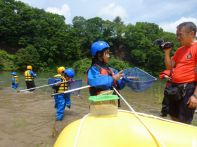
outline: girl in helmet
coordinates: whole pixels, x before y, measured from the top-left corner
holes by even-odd
[[[95,41],[91,46],[91,53],[93,57],[91,67],[88,69],[87,74],[87,82],[91,87],[89,90],[91,96],[100,94],[102,92],[108,90],[113,90],[113,86],[114,87],[119,90],[125,87],[125,81],[120,79],[123,77],[123,73],[109,67],[108,64],[110,57],[109,51],[109,47],[110,47],[108,43],[104,41]],[[118,101],[118,105],[120,106],[120,101]]]
[[[13,72],[11,73],[12,77],[12,86],[10,86],[14,89],[17,89],[19,84],[18,85],[19,81],[19,78],[16,74],[16,72]]]
[[[70,81],[71,81],[74,76],[75,73],[74,72],[72,68],[66,68],[68,69],[64,70],[59,78],[60,80],[60,82],[54,85],[53,88],[55,89],[55,93],[57,93],[59,94],[54,96],[55,101],[56,115],[56,119],[57,121],[61,121],[63,119],[64,115],[64,111],[65,107],[71,108],[70,93],[66,94],[63,93],[67,90],[68,90],[69,82]]]

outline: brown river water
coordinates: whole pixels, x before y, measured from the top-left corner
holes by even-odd
[[[57,132],[54,131],[55,114],[54,101],[52,95],[52,88],[48,87],[37,89],[32,93],[26,92],[18,92],[10,88],[10,76],[8,73],[0,74],[0,146],[3,147],[52,147],[57,137],[59,132],[67,125],[73,121],[81,118],[89,112],[88,93],[88,89],[81,90],[80,96],[72,95],[71,98],[72,104],[71,109],[65,109],[65,113],[63,121],[59,122],[56,129],[59,131]],[[122,95],[134,109],[135,111],[154,115],[159,116],[161,107],[162,95],[162,91],[165,84],[160,81],[153,84],[154,85],[144,92],[137,93],[126,87],[125,89],[121,91]],[[47,78],[39,78],[35,80],[36,85],[39,86],[47,84]],[[23,77],[20,81],[19,89],[26,89]],[[122,100],[121,100],[121,109],[129,110]],[[195,115],[192,125],[197,125],[197,112]]]

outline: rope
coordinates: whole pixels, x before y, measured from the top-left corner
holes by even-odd
[[[113,86],[114,91],[120,96],[120,97],[125,103],[133,113],[134,115],[146,129],[149,133],[156,143],[158,147],[165,147],[165,145],[162,141],[157,138],[159,137],[156,137],[155,133],[152,133],[154,132],[149,129],[151,128],[148,128],[148,127],[138,115],[137,113],[124,98]],[[81,119],[77,132],[74,142],[74,147],[77,147],[77,142],[78,144],[79,137],[82,127],[83,124],[85,120],[89,115],[88,113],[87,115],[86,115]]]
[[[83,124],[85,120],[89,115],[88,113],[87,115],[86,115],[81,119],[78,129],[76,136],[74,140],[74,147],[77,147],[77,145],[79,137],[81,130]]]
[[[125,103],[133,113],[134,115],[146,129],[149,133],[156,143],[158,147],[165,147],[165,145],[162,141],[158,139],[159,138],[155,136],[157,135],[154,135],[153,131],[149,130],[151,129],[147,127],[149,126],[145,125],[145,124],[142,120],[138,115],[137,113],[129,104],[124,98],[116,89],[116,88],[113,87],[114,90],[120,97]]]

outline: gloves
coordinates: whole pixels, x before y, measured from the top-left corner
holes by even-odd
[[[171,42],[165,42],[161,44],[160,48],[164,50],[166,49],[173,48],[174,44]]]

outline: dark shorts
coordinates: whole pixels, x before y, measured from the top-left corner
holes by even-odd
[[[35,85],[34,81],[26,81],[27,90],[28,89],[36,87],[35,86]],[[32,90],[28,90],[30,91],[34,91],[36,89],[30,89]]]
[[[169,99],[169,114],[174,117],[178,118],[180,122],[186,123],[190,124],[192,122],[194,113],[195,111],[195,109],[188,108],[188,107],[187,103],[189,99],[193,94],[195,89],[195,85],[197,84],[194,83],[188,83],[183,92],[184,93],[182,97],[183,98],[177,101],[172,99]]]

